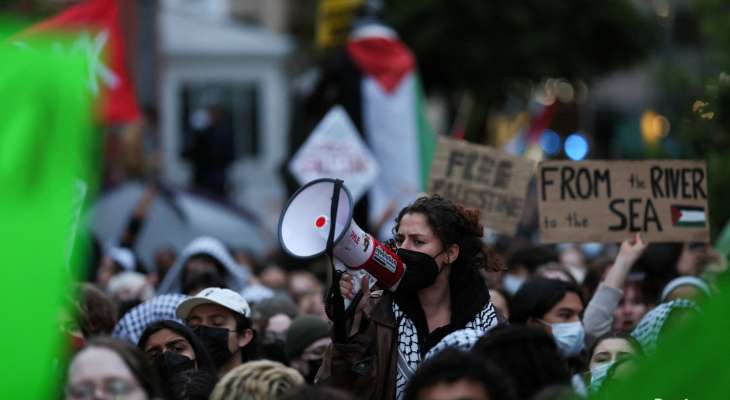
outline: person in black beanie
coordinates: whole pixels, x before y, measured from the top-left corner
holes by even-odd
[[[295,319],[287,332],[285,348],[286,355],[289,361],[289,366],[298,370],[308,383],[314,383],[315,377],[321,365],[326,350],[331,343],[329,323],[321,318],[311,315],[304,315]]]

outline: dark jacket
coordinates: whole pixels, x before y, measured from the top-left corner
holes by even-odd
[[[327,385],[353,393],[359,399],[393,399],[395,395],[396,365],[397,352],[396,345],[396,323],[392,308],[392,294],[387,291],[377,290],[372,292],[365,305],[359,331],[350,337],[346,343],[333,343],[328,350],[316,379],[317,384]],[[348,322],[348,330],[353,322],[351,318]]]
[[[485,283],[477,271],[471,271],[465,269],[465,273],[449,275],[449,285],[460,289],[450,291],[451,321],[448,325],[430,331],[428,327],[426,317],[416,295],[400,291],[392,292],[373,289],[362,310],[363,315],[357,331],[349,337],[345,343],[333,343],[326,354],[321,368],[315,381],[353,393],[359,399],[393,399],[396,393],[397,357],[397,326],[392,306],[394,301],[414,324],[418,335],[419,347],[422,358],[427,351],[449,333],[462,328],[489,304],[489,294]],[[351,327],[356,316],[347,319],[347,332],[353,332]]]

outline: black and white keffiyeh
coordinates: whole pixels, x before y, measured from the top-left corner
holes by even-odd
[[[417,329],[413,322],[394,301],[392,305],[397,325],[397,345],[398,349],[397,360],[396,387],[396,399],[401,400],[405,393],[405,388],[421,362],[421,352],[419,346]],[[437,353],[446,347],[455,346],[463,348],[469,348],[485,333],[495,327],[498,323],[498,318],[494,307],[489,301],[480,312],[460,330],[455,331],[446,336],[435,346],[429,352],[425,358]]]
[[[697,304],[693,301],[688,299],[681,298],[660,304],[645,314],[631,334],[640,344],[645,353],[650,353],[656,350],[657,341],[662,330],[671,313],[677,309],[681,309],[699,311]]]
[[[471,350],[475,343],[486,333],[480,329],[465,328],[463,329],[457,330],[447,335],[428,351],[428,353],[424,356],[423,361],[428,360],[447,348],[455,348],[463,351],[467,351]]]
[[[133,308],[122,317],[115,327],[112,336],[130,342],[136,346],[139,338],[148,325],[159,320],[172,320],[182,323],[175,313],[178,304],[188,296],[180,294],[166,294],[154,297]]]

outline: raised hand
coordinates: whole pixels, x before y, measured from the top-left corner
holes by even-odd
[[[632,240],[627,239],[622,242],[619,252],[615,260],[613,265],[608,272],[604,281],[604,284],[619,290],[623,289],[625,281],[632,267],[643,253],[649,244],[643,240],[638,232]]]
[[[640,234],[637,232],[633,240],[628,239],[623,241],[616,259],[616,263],[620,261],[630,267],[636,262],[643,253],[649,244],[643,241]]]

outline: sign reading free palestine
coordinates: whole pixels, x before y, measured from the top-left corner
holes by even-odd
[[[516,232],[522,214],[530,180],[533,175],[535,165],[533,161],[510,155],[489,147],[452,139],[440,136],[429,179],[429,193],[436,194],[468,207],[481,209],[481,221],[483,225],[503,234],[512,235]]]

